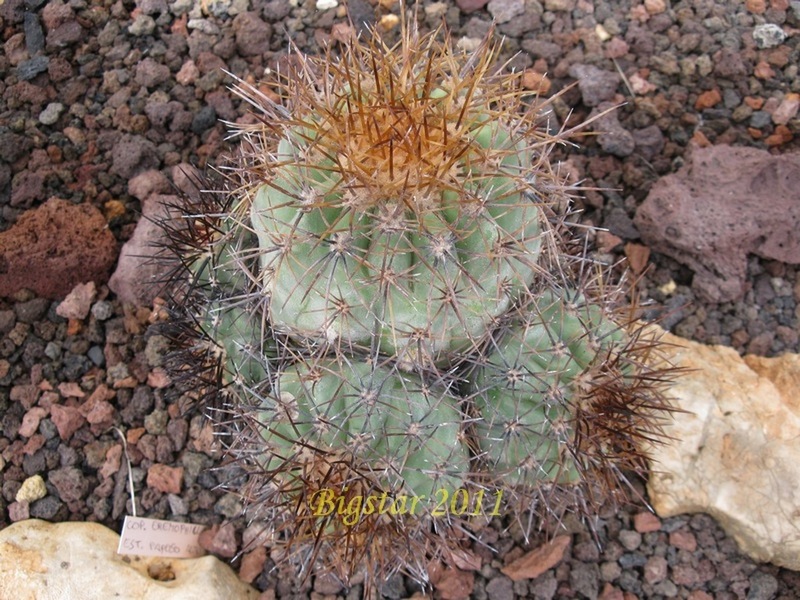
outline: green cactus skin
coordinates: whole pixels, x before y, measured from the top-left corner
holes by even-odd
[[[537,110],[524,104],[519,75],[493,75],[497,49],[487,41],[469,56],[403,25],[398,46],[386,47],[377,32],[367,43],[356,39],[322,58],[307,57],[277,85],[288,106],[280,106],[244,83],[233,88],[263,114],[233,130],[243,141],[233,172],[240,177],[223,204],[186,212],[187,227],[171,227],[188,275],[187,310],[200,339],[186,354],[217,369],[201,383],[219,385],[232,432],[231,451],[247,465],[254,479],[249,493],[282,525],[275,538],[334,569],[345,581],[364,566],[377,581],[398,569],[424,574],[429,560],[451,557],[469,517],[396,514],[318,518],[312,507],[314,493],[327,489],[348,504],[375,492],[431,499],[439,490],[477,489],[512,494],[529,509],[544,488],[570,488],[581,511],[598,505],[585,495],[598,474],[607,490],[619,484],[621,469],[645,470],[636,440],[659,438],[655,414],[669,409],[659,389],[670,374],[648,370],[641,359],[657,344],[639,341],[636,327],[618,326],[605,309],[612,302],[602,283],[582,274],[589,257],[570,255],[557,209],[569,204],[568,185],[550,168],[550,151],[569,134],[543,134]]]
[[[253,276],[252,267],[256,241],[254,236],[243,222],[236,207],[229,207],[226,213],[219,215],[202,214],[193,217],[199,217],[202,222],[199,243],[195,253],[188,262],[189,279],[194,289],[200,290],[203,295],[208,298],[221,297],[231,298],[237,293],[242,294],[252,287]]]
[[[585,398],[592,370],[611,363],[615,353],[625,349],[627,336],[604,312],[601,305],[589,302],[583,295],[573,290],[548,290],[539,295],[525,311],[514,317],[475,371],[470,387],[481,418],[476,425],[477,435],[491,471],[498,474],[511,485],[535,488],[543,483],[564,485],[580,483],[586,466],[581,464],[576,439],[576,414]]]
[[[426,386],[418,376],[360,362],[345,364],[323,359],[312,366],[306,360],[288,365],[278,374],[272,393],[259,407],[258,421],[263,425],[262,433],[267,449],[264,469],[281,471],[284,463],[301,462],[300,456],[313,452],[330,452],[360,465],[362,474],[383,490],[431,499],[438,488],[458,489],[468,474],[469,457],[462,440],[462,416],[457,407],[459,400],[440,385]]]
[[[268,379],[272,363],[278,356],[276,340],[258,304],[253,302],[248,293],[254,278],[251,268],[253,263],[255,239],[248,227],[243,226],[237,210],[233,209],[221,215],[203,215],[203,234],[199,252],[188,262],[190,289],[186,292],[194,297],[197,304],[193,319],[202,333],[202,340],[210,344],[211,353],[217,355],[214,361],[220,369],[221,382],[230,392],[241,393],[242,389],[254,389]]]
[[[260,322],[254,310],[218,302],[213,302],[206,306],[207,311],[198,319],[208,338],[218,344],[224,384],[233,384],[244,390],[255,390],[261,382],[266,382],[278,356],[277,342],[269,333],[266,323]]]
[[[473,101],[464,115],[453,106],[468,103],[467,90],[435,89],[424,98],[420,89],[411,98],[425,112],[432,131],[420,143],[432,145],[440,137],[446,139],[445,129],[457,131],[457,147],[440,149],[435,159],[448,165],[441,181],[426,181],[425,162],[406,175],[422,181],[365,199],[352,171],[356,159],[341,153],[354,154],[376,134],[372,130],[352,133],[343,142],[356,150],[329,145],[321,115],[328,111],[327,122],[347,122],[388,102],[378,93],[362,92],[358,100],[337,98],[333,106],[319,106],[317,112],[304,117],[318,129],[292,127],[278,143],[270,182],[255,190],[251,211],[252,227],[258,237],[264,291],[270,295],[270,319],[275,329],[299,339],[322,341],[345,347],[377,348],[405,368],[445,367],[457,352],[473,350],[480,343],[492,322],[523,294],[534,278],[543,235],[541,206],[531,200],[531,187],[525,179],[534,159],[530,141],[513,128],[520,125],[509,118],[492,120],[485,100]]]

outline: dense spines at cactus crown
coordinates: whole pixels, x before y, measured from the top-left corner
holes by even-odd
[[[599,279],[577,276],[588,259],[569,256],[552,220],[555,209],[568,203],[567,189],[549,166],[549,152],[563,138],[549,136],[537,127],[538,112],[526,106],[515,75],[495,74],[496,49],[487,41],[472,55],[461,54],[404,24],[399,44],[388,48],[376,32],[368,42],[350,41],[338,56],[305,59],[276,83],[285,103],[279,106],[242,82],[234,89],[258,110],[255,123],[233,126],[243,148],[231,171],[232,189],[222,202],[189,207],[180,226],[170,229],[190,279],[182,296],[201,339],[189,345],[190,354],[213,366],[235,429],[230,448],[253,468],[255,496],[295,556],[321,558],[346,577],[363,565],[380,577],[399,567],[422,576],[426,557],[446,555],[466,517],[448,510],[437,518],[433,510],[438,490],[499,491],[508,499],[530,500],[555,490],[574,490],[577,501],[592,504],[628,470],[644,468],[635,440],[658,435],[658,414],[665,406],[659,391],[661,374],[650,372],[642,357],[657,344],[642,341],[630,323],[613,317]],[[375,510],[368,497],[400,502],[403,497],[422,499],[414,512]],[[320,512],[321,496],[334,508]]]
[[[303,66],[287,76],[282,86],[291,112],[265,104],[263,119],[270,127],[244,127],[241,132],[253,147],[251,167],[265,176],[250,186],[252,226],[259,239],[262,282],[271,295],[270,317],[274,328],[291,335],[352,348],[375,349],[398,358],[400,366],[415,370],[447,366],[459,352],[469,352],[479,344],[492,321],[522,295],[533,280],[544,235],[542,205],[557,200],[538,197],[530,180],[532,163],[539,161],[538,179],[552,178],[544,158],[550,142],[533,124],[534,115],[524,112],[517,76],[493,76],[490,71],[497,52],[486,43],[472,57],[458,56],[431,36],[420,37],[410,28],[396,47],[385,47],[377,37],[366,44],[352,43],[339,58],[305,59]]]

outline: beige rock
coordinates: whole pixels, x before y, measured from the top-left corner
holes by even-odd
[[[737,542],[742,550],[756,560],[800,570],[800,401],[800,355],[787,355],[777,358],[741,357],[731,348],[696,344],[667,334],[663,339],[675,346],[668,351],[673,365],[696,370],[683,375],[669,390],[682,414],[677,412],[665,432],[676,440],[652,449],[653,469],[648,486],[650,498],[657,513],[663,517],[686,513],[704,512],[714,517]]]
[[[190,559],[145,558],[115,554],[120,536],[100,524],[71,522],[55,524],[33,519],[16,523],[0,531],[0,598],[13,598],[19,600],[61,600],[66,599],[105,600],[109,598],[124,600],[181,600],[246,599],[258,597],[258,591],[239,580],[231,568],[212,556]]]
[[[43,479],[40,475],[34,475],[34,476],[27,478],[22,484],[15,497],[16,502],[26,502],[31,503],[44,497],[47,495],[47,491],[45,483]]]

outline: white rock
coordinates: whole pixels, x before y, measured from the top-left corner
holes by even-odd
[[[486,7],[488,11],[492,16],[496,23],[500,24],[508,22],[525,12],[525,4],[524,0],[490,0]]]
[[[80,599],[87,600],[105,600],[112,598],[123,600],[232,600],[257,598],[259,594],[255,589],[240,581],[232,569],[211,555],[195,559],[180,559],[125,557],[115,554],[120,536],[100,524],[70,522],[55,524],[33,519],[16,523],[0,531],[0,598],[12,598],[46,600]]]
[[[752,34],[758,48],[765,49],[776,47],[784,42],[787,36],[781,27],[775,24],[768,23],[757,25],[753,30]]]
[[[49,125],[55,124],[65,108],[63,104],[55,102],[48,104],[46,108],[39,114],[39,119],[42,124]]]
[[[338,6],[338,0],[317,0],[316,5],[317,10],[321,11],[328,10],[334,8]]]
[[[695,370],[684,375],[670,388],[670,394],[684,413],[676,413],[664,432],[676,440],[650,450],[653,462],[648,488],[651,501],[659,516],[666,517],[684,513],[708,512],[736,540],[742,550],[755,560],[769,562],[795,570],[800,570],[800,387],[800,355],[787,355],[777,358],[741,357],[731,348],[716,346],[706,346],[666,334],[664,340],[675,345],[668,352],[674,365]]]
[[[31,503],[44,497],[47,495],[47,491],[45,483],[43,479],[40,475],[35,475],[25,480],[17,492],[15,499],[18,502],[24,502]]]

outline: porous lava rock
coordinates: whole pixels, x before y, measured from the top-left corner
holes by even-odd
[[[754,148],[719,145],[706,148],[695,148],[688,163],[675,174],[666,176],[654,184],[645,202],[639,207],[634,222],[647,246],[688,266],[694,271],[693,288],[703,300],[716,303],[736,300],[745,293],[747,254],[794,264],[800,263],[800,153],[777,155]]]
[[[29,289],[42,298],[63,299],[77,284],[92,281],[99,285],[106,282],[115,263],[118,251],[117,243],[100,211],[90,204],[77,205],[58,198],[52,198],[38,208],[25,212],[13,226],[0,234],[0,297],[10,297],[22,289]]]

